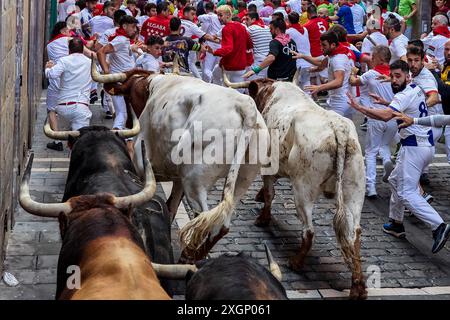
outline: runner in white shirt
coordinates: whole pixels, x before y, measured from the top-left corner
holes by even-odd
[[[401,147],[397,158],[396,165],[389,178],[392,193],[390,199],[389,216],[392,221],[383,225],[383,231],[399,238],[404,238],[406,234],[402,221],[403,221],[405,206],[418,218],[429,225],[433,232],[433,239],[432,252],[437,253],[444,246],[450,235],[450,225],[444,223],[443,220],[433,207],[419,194],[419,181],[422,171],[432,160],[434,152],[434,144],[430,128],[417,125],[412,126],[400,129],[399,134],[401,138]],[[388,121],[395,117],[394,112],[402,112],[411,117],[422,117],[427,116],[426,98],[422,90],[414,84],[408,84],[410,78],[408,64],[400,60],[390,65],[390,69],[392,88],[395,95],[392,103],[374,95],[374,102],[390,107],[382,109],[372,109],[359,105],[353,97],[349,96],[351,106],[371,118]]]
[[[406,52],[409,40],[406,36],[401,33],[401,25],[400,21],[396,18],[389,18],[383,22],[383,32],[386,37],[391,41],[389,47],[391,51],[391,63],[392,63],[400,59],[406,61]]]
[[[425,51],[428,56],[435,57],[440,65],[443,66],[445,62],[445,56],[444,51],[445,43],[449,40],[450,36],[450,32],[447,26],[448,20],[445,16],[441,15],[435,15],[432,20],[432,31],[425,37],[421,39],[425,46]]]
[[[376,185],[376,159],[378,152],[382,159],[385,170],[383,181],[387,182],[388,177],[392,171],[393,167],[391,160],[390,144],[397,132],[397,126],[394,120],[390,120],[386,122],[373,119],[368,120],[367,128],[365,154],[366,170],[366,189],[368,198],[377,196]],[[360,77],[351,76],[350,81],[352,85],[367,85],[369,92],[377,95],[387,101],[391,101],[394,95],[390,83],[379,80],[380,75],[384,75],[389,76],[389,62],[391,58],[390,49],[386,46],[377,46],[373,48],[372,61],[374,68],[366,72]],[[369,96],[365,99],[361,98],[361,105],[376,109],[385,109],[383,105],[373,103]]]
[[[158,15],[157,14],[157,7],[155,3],[147,3],[144,8],[144,14],[138,17],[137,18],[138,22],[139,22],[138,26],[141,27],[142,27],[143,23],[150,17]]]
[[[367,55],[371,56],[373,48],[376,46],[389,46],[388,41],[385,35],[380,32],[381,28],[379,20],[375,19],[369,19],[366,24],[368,35],[364,39],[362,43],[361,51],[362,55]]]
[[[133,39],[138,31],[137,26],[138,21],[134,18],[130,16],[124,16],[121,20],[120,25],[115,34],[108,44],[101,48],[97,53],[99,62],[105,74],[111,73],[115,73],[129,71],[135,67],[135,63],[132,51],[130,39]],[[115,110],[116,116],[114,120],[113,128],[120,129],[124,129],[126,124],[127,116],[126,104],[123,96],[113,96],[112,98]],[[109,65],[107,62],[106,57],[107,53],[109,56]]]
[[[180,35],[185,37],[192,38],[197,38],[201,41],[206,40],[217,42],[216,38],[213,36],[204,32],[200,27],[196,25],[193,21],[195,17],[196,10],[195,7],[190,6],[186,6],[183,10],[183,17],[181,20],[181,26]],[[197,78],[202,78],[195,64],[197,60],[197,52],[191,51],[188,59],[189,69],[193,75]]]
[[[362,33],[364,31],[363,27],[366,14],[363,8],[359,4],[355,3],[350,7],[353,18],[353,22],[355,33],[358,34]]]
[[[92,114],[89,109],[90,89],[92,80],[90,69],[91,61],[83,53],[83,43],[80,38],[75,38],[69,41],[69,55],[64,57],[60,58],[56,64],[50,61],[46,63],[45,75],[50,79],[60,79],[60,88],[58,100],[58,104],[55,109],[57,113],[69,122],[73,131],[89,125]]]
[[[300,0],[290,0],[286,2],[286,5],[290,7],[291,8],[291,12],[297,12],[300,16],[302,13],[302,7],[301,9],[302,3],[301,5],[302,1]]]
[[[422,48],[413,46],[409,46],[407,54],[407,58],[412,77],[412,82],[420,87],[426,95],[426,101],[428,109],[428,115],[440,115],[444,114],[442,109],[441,98],[438,92],[438,84],[434,76],[428,69],[424,67],[424,62],[425,54]],[[433,127],[432,129],[434,143],[439,140],[443,132],[442,128]],[[422,179],[428,179],[427,175],[429,171],[428,166],[424,170]]]
[[[288,14],[288,19],[290,23],[290,28],[287,29],[286,32],[295,43],[299,53],[309,56],[311,55],[309,37],[307,29],[302,26],[298,23],[300,17],[297,12],[292,12]],[[299,74],[299,81],[298,85],[303,90],[305,86],[309,86],[311,84],[310,79],[310,74],[309,70],[312,66],[310,63],[303,59],[297,59],[296,63]]]
[[[66,0],[62,2],[59,2],[58,5],[58,10],[57,8],[58,14],[58,21],[65,22],[68,15],[74,11],[76,7],[76,0]]]
[[[98,2],[97,0],[87,0],[86,2],[86,6],[80,13],[80,19],[82,30],[86,37],[89,37],[93,35],[90,27],[90,23],[89,23],[93,18],[93,13],[96,6]]]
[[[91,33],[93,36],[97,36],[98,39],[105,31],[114,27],[114,24],[113,17],[116,10],[112,3],[108,1],[108,3],[105,3],[103,7],[103,15],[99,15],[94,17],[89,21],[89,25],[91,29]]]
[[[136,61],[136,67],[138,67],[148,71],[152,71],[159,74],[162,61],[161,57],[162,53],[162,46],[164,45],[164,41],[161,37],[157,36],[150,36],[147,40],[146,47],[147,45],[146,52],[138,57]]]
[[[247,30],[250,36],[253,46],[254,64],[248,69],[258,66],[262,63],[269,53],[269,45],[273,38],[269,28],[262,24],[260,19],[258,13],[254,12],[249,12],[245,17],[245,22],[247,26]],[[249,78],[249,80],[261,79],[267,77],[267,72],[268,68],[265,68],[258,73],[254,75]]]
[[[214,5],[211,1],[204,4],[205,14],[198,16],[198,19],[201,24],[202,31],[213,36],[217,37],[220,33],[223,27],[214,11]],[[206,52],[204,60],[202,64],[202,79],[208,83],[212,81],[212,73],[215,67],[220,61],[220,57],[217,57],[208,52]],[[206,41],[207,45],[213,49],[214,51],[220,48],[220,44],[210,41]]]

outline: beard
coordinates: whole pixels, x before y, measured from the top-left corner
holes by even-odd
[[[391,87],[394,94],[396,94],[404,90],[405,89],[407,84],[406,81],[402,83],[403,84],[396,86],[398,85],[391,84]]]

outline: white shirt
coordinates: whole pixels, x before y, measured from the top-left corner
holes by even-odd
[[[156,59],[153,55],[146,53],[142,54],[144,55],[139,56],[137,60],[136,61],[136,66],[139,67],[143,68],[144,70],[151,71],[158,73],[159,73],[160,69],[160,63],[161,59]]]
[[[55,40],[54,40],[47,44],[47,51],[48,59],[56,63],[57,63],[59,59],[68,55],[69,55],[68,43],[70,38],[71,37],[62,37]]]
[[[115,27],[108,29],[103,32],[100,36],[99,41],[98,39],[99,44],[100,44],[103,46],[107,45],[109,42],[109,37],[116,33],[117,28]]]
[[[135,67],[135,61],[131,49],[130,45],[130,41],[127,37],[123,36],[117,36],[109,43],[114,47],[114,52],[109,54],[110,68],[110,73],[115,73],[129,71]]]
[[[267,27],[263,27],[256,25],[252,25],[247,28],[250,38],[253,44],[253,51],[255,64],[260,63],[266,58],[269,52],[269,45],[272,40],[273,39],[269,28]]]
[[[382,98],[387,101],[392,101],[394,96],[390,82],[383,82],[377,79],[381,74],[373,69],[364,73],[360,78],[361,84],[363,85],[367,85],[368,89],[368,92],[376,94]],[[385,109],[385,105],[374,104],[370,98],[365,101],[369,101],[369,107],[377,109]]]
[[[141,27],[145,21],[150,17],[146,15],[141,15],[143,16],[140,16],[136,18],[138,21],[138,26],[140,26]]]
[[[435,78],[431,72],[427,68],[423,67],[421,71],[417,76],[412,79],[412,83],[417,85],[423,90],[426,95],[436,92],[438,93],[438,84]],[[428,115],[436,115],[443,114],[442,104],[438,103],[433,106],[428,108]],[[439,98],[441,98],[440,96],[439,94]]]
[[[400,59],[401,57],[406,55],[408,42],[410,40],[404,35],[402,34],[397,37],[393,39],[389,47],[389,48],[391,52],[391,57],[390,64]]]
[[[183,36],[191,38],[193,36],[195,36],[199,38],[204,37],[205,33],[201,28],[191,21],[185,19],[181,19],[181,24],[180,35]]]
[[[274,9],[273,13],[281,12],[283,14],[285,21],[288,17],[288,15],[286,11],[283,7],[279,7],[275,9]]]
[[[199,14],[198,19],[201,24],[201,30],[206,33],[212,35],[216,35],[218,36],[220,34],[223,27],[215,13],[208,13],[206,14],[200,15]],[[208,41],[207,40],[207,44],[214,50],[216,50],[220,48],[220,44],[214,42]]]
[[[70,102],[81,102],[89,104],[90,98],[90,92],[92,80],[91,75],[91,63],[90,59],[80,53],[74,53],[60,59],[54,67],[45,69],[45,75],[50,79],[60,79],[59,93],[58,98],[58,104]]]
[[[105,16],[100,15],[92,18],[89,22],[90,28],[91,26],[91,31],[92,35],[99,34],[97,35],[102,35],[105,31],[109,29],[114,28],[114,22],[112,18]]]
[[[81,9],[80,16],[82,25],[87,24],[93,17],[93,13],[91,12],[86,8],[85,7],[82,11]]]
[[[359,5],[355,4],[350,8],[352,13],[353,19],[354,31],[355,29],[356,34],[362,33],[364,31],[363,28],[365,13],[363,8]]]
[[[290,28],[286,30],[286,35],[287,33],[294,42],[295,42],[297,49],[298,52],[308,56],[311,56],[310,49],[310,44],[309,37],[307,29],[303,27],[303,29],[304,33],[302,34],[294,28]],[[311,64],[304,59],[297,59],[296,64],[297,68],[307,68],[311,67]]]
[[[437,59],[440,65],[444,65],[445,61],[446,61],[444,51],[445,44],[449,39],[444,36],[440,35],[438,35],[434,36],[432,32],[425,38],[421,40],[424,44],[426,52],[426,54]]]
[[[374,45],[368,38],[370,36],[371,39],[378,45],[389,46],[388,41],[384,34],[378,31],[375,31],[369,35],[364,38],[362,45],[361,52],[364,53],[369,54],[371,55],[373,51]]]
[[[297,12],[300,16],[302,12],[301,4],[301,0],[291,0],[285,3],[291,8],[291,11]],[[259,12],[259,9],[258,10]]]
[[[73,10],[74,12],[76,0],[67,0],[63,3],[58,4],[58,10],[57,8],[58,14],[58,21],[65,21],[69,13],[71,13]]]
[[[332,107],[346,105],[348,105],[346,93],[350,91],[349,84],[349,80],[352,67],[352,63],[350,59],[346,55],[342,54],[339,54],[329,57],[328,70],[328,80],[329,82],[335,79],[334,76],[334,71],[344,71],[344,79],[342,87],[335,89],[329,91],[328,104]]]
[[[251,4],[255,4],[257,9],[257,13],[258,12],[264,7],[264,1],[262,0],[253,0],[248,3],[247,7]],[[297,1],[301,1],[299,0],[294,0]]]
[[[396,111],[404,113],[409,117],[416,118],[426,117],[428,114],[426,103],[426,98],[424,93],[416,84],[410,84],[403,90],[395,95],[389,107]],[[433,146],[434,144],[431,138],[432,133],[431,128],[413,124],[409,127],[400,129],[399,134],[402,140],[401,141],[402,145],[415,146]]]

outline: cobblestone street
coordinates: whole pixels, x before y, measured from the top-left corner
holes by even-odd
[[[253,200],[262,183],[259,177],[238,205],[229,234],[214,247],[211,253],[212,257],[228,252],[236,253],[242,251],[255,258],[263,265],[267,265],[264,251],[263,240],[267,242],[283,273],[283,284],[290,298],[296,299],[305,298],[314,299],[347,297],[349,292],[340,290],[349,289],[351,275],[341,256],[336,244],[332,223],[334,204],[332,200],[321,198],[314,208],[315,241],[302,274],[297,274],[287,268],[287,260],[299,249],[302,227],[296,214],[292,191],[289,181],[282,179],[277,182],[273,210],[273,220],[267,228],[256,227],[253,223],[262,205]],[[450,249],[449,244],[435,256],[431,252],[432,239],[430,229],[413,217],[407,217],[404,222],[408,237],[403,241],[382,233],[381,226],[387,221],[389,194],[388,184],[380,183],[378,188],[379,196],[376,200],[365,200],[361,223],[363,229],[362,240],[363,269],[367,271],[380,270],[381,289],[369,289],[369,298],[373,299],[393,297],[446,298],[450,293]],[[50,219],[33,216],[19,209],[14,229],[9,235],[5,264],[5,270],[13,274],[20,283],[16,288],[0,283],[0,299],[53,299],[56,286],[56,268],[60,245],[58,221]],[[33,148],[35,155],[30,186],[33,198],[45,202],[58,202],[62,198],[69,162],[67,147],[63,153],[46,149],[47,139],[41,131],[45,115],[45,91],[36,122]],[[450,221],[450,167],[447,163],[441,143],[433,164],[430,169],[431,184],[425,189],[435,197],[433,206],[446,221]],[[173,241],[177,260],[179,253],[177,230],[188,221],[189,207],[186,202],[180,208],[173,226]],[[209,203],[212,207],[220,201],[224,181],[220,181],[210,193]],[[93,123],[110,125],[109,120],[104,120],[100,107],[97,103],[93,108]],[[158,194],[166,198],[172,188],[168,183],[158,184]],[[358,128],[361,122],[359,117],[355,122]],[[364,139],[364,133],[360,131],[360,138]],[[182,299],[180,289],[178,299]],[[382,170],[380,165],[379,177]]]

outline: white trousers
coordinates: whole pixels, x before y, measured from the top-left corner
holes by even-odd
[[[195,64],[197,60],[197,52],[193,51],[191,51],[189,52],[188,61],[189,69],[193,75],[197,78],[201,78],[201,77],[196,65]]]
[[[397,158],[396,165],[389,178],[392,193],[391,193],[389,213],[389,218],[399,221],[403,221],[404,211],[405,205],[411,212],[411,213],[424,222],[430,225],[431,229],[434,230],[444,221],[437,212],[422,196],[419,189],[419,180],[424,168],[432,162],[435,149],[434,147],[426,147],[402,146],[399,151]]]
[[[242,82],[244,81],[243,76],[244,75],[246,71],[244,70],[241,70],[237,71],[225,71],[226,74],[231,83],[238,82]],[[217,64],[213,72],[213,79],[212,83],[224,86],[223,80],[221,67]],[[246,89],[235,89],[238,91],[244,94],[245,90]]]
[[[75,104],[71,105],[57,105],[55,109],[56,113],[70,123],[71,126],[71,130],[78,130],[83,127],[90,125],[90,120],[92,116],[92,112],[90,111],[89,107],[83,104]]]
[[[450,164],[450,126],[446,126],[444,133],[445,141],[446,150],[447,156],[447,160]]]
[[[353,108],[350,107],[348,103],[344,102],[330,104],[328,99],[327,103],[328,107],[328,109],[337,113],[342,116],[350,119],[351,121],[354,113],[354,112]]]
[[[220,58],[215,56],[210,53],[206,53],[205,59],[203,60],[202,67],[202,78],[205,82],[210,83],[212,80],[213,75],[213,71],[216,65],[218,65]]]
[[[47,97],[46,102],[48,111],[55,111],[56,108],[58,104],[57,99],[58,101],[60,79],[59,78],[57,79],[49,79],[49,85],[47,89]]]
[[[431,127],[431,129],[433,133],[433,140],[435,145],[442,135],[443,131],[443,128]],[[424,167],[423,173],[427,173],[429,172],[429,168],[428,165],[425,169]]]
[[[378,153],[380,154],[383,164],[391,160],[390,142],[391,144],[397,131],[397,126],[394,120],[386,122],[369,119],[368,118],[367,127],[365,155],[366,167],[366,182],[367,186],[375,186],[376,182],[376,158]]]
[[[305,68],[299,67],[301,68],[298,68],[300,75],[299,73],[298,85],[303,91],[305,86],[309,86],[311,83],[311,75],[309,71],[311,69],[308,67],[303,67]]]
[[[113,128],[124,129],[126,125],[127,117],[127,113],[126,104],[123,96],[112,96],[112,99],[115,111],[115,117],[113,125]]]

